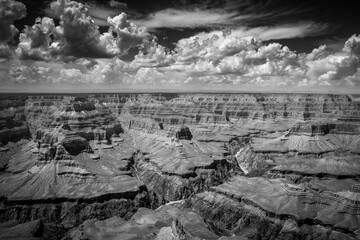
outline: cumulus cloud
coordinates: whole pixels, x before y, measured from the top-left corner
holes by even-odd
[[[11,55],[11,53],[8,45],[6,44],[0,44],[0,60],[1,58],[5,59],[9,58]]]
[[[216,31],[209,33],[201,33],[177,42],[174,50],[170,51],[158,43],[156,38],[149,34],[146,27],[140,27],[130,21],[125,13],[107,19],[109,30],[101,34],[98,27],[83,4],[67,0],[58,0],[50,5],[54,13],[61,15],[59,25],[55,26],[54,21],[46,17],[42,19],[38,18],[33,26],[24,29],[16,52],[21,59],[34,59],[39,61],[26,64],[21,63],[11,68],[11,75],[16,82],[36,83],[83,84],[118,84],[122,86],[161,86],[165,88],[173,86],[230,86],[257,86],[269,88],[282,88],[289,87],[308,88],[338,85],[359,86],[360,36],[354,35],[347,40],[341,52],[334,53],[324,44],[308,54],[302,53],[298,54],[287,47],[277,43],[266,44],[263,40],[282,38],[289,36],[307,36],[319,26],[300,24],[293,29],[289,26],[278,26],[263,28],[257,28]],[[132,48],[138,48],[139,52],[132,61],[124,61],[119,57],[127,54]],[[10,50],[7,45],[0,44],[0,56],[9,56]]]
[[[329,55],[330,53],[331,52],[327,51],[327,45],[321,45],[320,47],[313,49],[311,53],[310,53],[305,56],[306,60],[310,61],[319,60],[317,59],[322,59]]]
[[[227,56],[235,54],[241,51],[249,51],[260,46],[260,42],[256,39],[252,37],[245,38],[241,38],[231,35],[227,35],[225,34],[220,36],[215,34],[210,37],[206,39],[201,40],[198,38],[193,38],[183,39],[178,42],[176,48],[176,58],[177,62],[190,63],[195,61],[202,60],[217,62]]]
[[[279,87],[291,86],[298,87],[329,86],[334,84],[357,85],[358,68],[359,64],[359,37],[353,36],[346,42],[343,52],[334,54],[329,53],[325,46],[321,46],[308,54],[298,54],[292,51],[287,47],[277,43],[265,44],[261,41],[252,37],[241,38],[233,35],[228,31],[224,31],[222,36],[214,35],[208,39],[201,40],[194,38],[180,41],[174,51],[168,51],[153,39],[144,46],[138,55],[130,62],[126,62],[117,58],[93,60],[82,58],[69,62],[58,68],[43,65],[33,66],[20,66],[15,72],[17,81],[65,83],[75,84],[92,83],[120,84],[128,86],[135,85],[157,86],[186,85],[251,85]]]
[[[140,27],[131,22],[127,18],[127,14],[122,13],[112,18],[108,17],[107,21],[110,26],[108,33],[102,36],[101,40],[103,45],[107,46],[107,50],[115,55],[115,54],[119,54],[123,55],[127,54],[130,49],[144,44],[150,36],[145,27],[141,26]],[[116,37],[112,37],[115,33]]]
[[[54,31],[54,41],[51,45],[51,49],[54,54],[67,55],[79,57],[110,57],[105,48],[100,41],[100,34],[98,27],[89,15],[88,10],[83,4],[77,2],[65,0],[58,0],[55,2],[51,3],[51,9],[58,15],[60,15],[60,26],[57,26]]]
[[[107,18],[109,17],[113,17],[117,15],[121,12],[134,13],[127,6],[127,4],[119,2],[113,1],[108,2],[108,6],[104,4],[98,4],[94,1],[82,1],[84,7],[88,9],[88,13],[94,21],[98,26],[108,26]],[[47,15],[49,17],[56,19],[60,19],[61,13],[51,8],[50,4],[44,11]]]
[[[0,58],[6,58],[6,59],[11,57],[11,53],[9,48],[7,44],[8,42],[13,40],[14,37],[18,32],[17,28],[13,24],[13,22],[22,18],[26,16],[26,9],[25,5],[19,2],[11,0],[0,0]]]
[[[26,26],[24,30],[20,35],[19,42],[16,52],[20,58],[24,59],[28,59],[43,60],[49,58],[49,47],[51,43],[50,35],[54,32],[55,26],[54,21],[50,18],[44,17],[43,19],[37,18],[34,25],[32,27]]]
[[[77,84],[99,84],[116,82],[120,84],[125,77],[129,76],[128,72],[134,75],[137,70],[133,68],[131,64],[123,61],[117,58],[107,59],[99,59],[96,61],[92,59],[81,58],[70,62],[51,62],[47,61],[27,62],[27,64],[15,64],[11,67],[10,71],[14,81],[24,83],[54,83]],[[127,82],[131,82],[128,79]]]
[[[154,38],[152,41],[148,42],[148,44],[144,45],[144,48],[140,50],[138,54],[135,57],[133,63],[139,67],[156,67],[167,66],[173,63],[174,62],[174,58],[173,54],[168,51],[167,51],[165,47],[158,44]]]
[[[306,63],[308,68],[307,76],[312,79],[318,79],[319,84],[329,85],[331,81],[340,81],[346,79],[348,83],[353,83],[357,79],[353,76],[358,74],[360,65],[360,36],[353,35],[346,41],[344,45],[343,52],[338,53],[334,54],[327,54],[322,57],[313,57],[314,52],[316,56],[318,52],[324,52],[320,49],[316,49],[310,54]],[[323,49],[326,47],[322,47]]]
[[[22,18],[25,17],[26,13],[26,9],[25,5],[19,2],[11,0],[0,0],[0,43],[6,43],[12,40],[14,36],[17,32],[18,31],[13,24],[13,22]]]
[[[35,23],[32,27],[26,27],[20,38],[20,43],[17,50],[18,57],[25,59],[48,59],[53,56],[71,57],[82,58],[80,57],[95,58],[107,58],[126,55],[130,49],[143,45],[148,41],[149,35],[145,27],[139,27],[127,20],[127,15],[123,13],[107,20],[109,26],[109,30],[103,34],[99,33],[99,28],[89,14],[88,10],[82,3],[66,0],[58,0],[51,3],[51,8],[54,14],[60,16],[60,25],[55,27],[53,20],[49,18],[37,19]],[[50,39],[53,35],[53,40]]]
[[[175,68],[179,69],[181,68],[189,71],[206,72],[216,74],[234,74],[254,77],[258,76],[293,75],[302,75],[304,70],[299,57],[296,53],[292,52],[289,48],[280,44],[276,43],[266,45],[254,37],[239,37],[229,32],[222,32],[222,35],[214,34],[209,38],[201,40],[198,38],[181,39],[176,48],[177,52],[174,56],[175,60]]]
[[[191,75],[194,71],[209,74],[221,75],[228,74],[235,74],[244,78],[248,77],[252,79],[252,83],[257,84],[263,81],[265,76],[272,76],[285,77],[294,81],[281,81],[282,85],[297,82],[295,85],[303,87],[316,85],[318,86],[358,84],[355,75],[358,76],[360,61],[360,36],[355,35],[348,39],[345,44],[342,52],[332,53],[323,45],[315,49],[310,54],[298,54],[292,51],[287,47],[277,43],[265,44],[261,41],[252,37],[238,37],[237,33],[221,32],[216,32],[212,35],[199,35],[180,40],[177,45],[177,52],[174,54],[175,64],[168,68],[172,70],[186,70]]]

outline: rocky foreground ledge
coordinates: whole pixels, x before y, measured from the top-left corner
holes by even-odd
[[[0,239],[234,239],[360,239],[360,103],[347,95],[282,94],[83,94],[74,96],[62,95],[0,96],[0,198]]]

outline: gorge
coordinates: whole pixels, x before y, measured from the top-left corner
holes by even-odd
[[[316,94],[249,93],[118,93],[114,94],[4,94],[0,96],[0,239],[220,239],[360,239],[360,101],[357,95]]]

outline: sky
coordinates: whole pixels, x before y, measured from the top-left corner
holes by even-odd
[[[360,93],[360,18],[355,1],[345,0],[156,0],[149,1],[131,0],[80,1],[60,0],[53,1],[13,0],[0,0],[0,92],[37,92],[41,93],[96,92],[196,91],[247,92],[308,92],[331,93]]]

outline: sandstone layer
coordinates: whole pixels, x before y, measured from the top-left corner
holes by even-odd
[[[32,229],[18,237],[40,239],[165,239],[355,239],[360,237],[360,105],[351,95],[309,94],[104,94],[1,96],[0,109],[0,193],[2,203],[0,207],[0,235],[9,239],[17,228]]]

